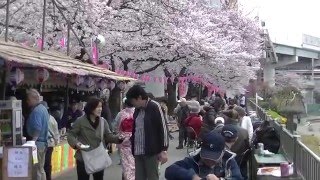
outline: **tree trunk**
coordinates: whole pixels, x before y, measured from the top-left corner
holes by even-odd
[[[167,87],[168,101],[168,105],[167,103],[168,109],[168,114],[171,115],[173,114],[173,111],[177,104],[176,100],[177,98],[177,84],[178,83],[174,82],[172,84],[170,79],[168,79],[167,83]]]
[[[186,70],[187,70],[184,66],[180,71],[179,76],[174,78],[173,83],[170,78],[170,77],[174,76],[166,69],[164,69],[164,73],[167,78],[168,78],[167,85],[168,103],[168,114],[170,115],[174,114],[173,113],[174,108],[177,106],[176,98],[177,100],[177,91],[178,77],[184,76],[186,74]]]

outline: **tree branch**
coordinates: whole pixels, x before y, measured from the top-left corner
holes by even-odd
[[[107,5],[108,6],[110,6],[112,2],[112,0],[108,0]]]
[[[5,8],[7,5],[7,3],[3,4],[1,4],[0,7],[0,9]],[[11,4],[13,3],[18,0],[12,0],[8,3]]]
[[[15,28],[20,30],[24,30],[24,27],[21,26],[9,25],[10,28]],[[1,22],[0,23],[0,26],[4,26],[6,25]]]
[[[164,63],[159,62],[161,63],[159,63],[156,65],[150,68],[146,69],[142,71],[137,72],[136,74],[142,74],[150,72],[156,70],[159,66],[163,64]]]
[[[161,59],[161,60],[154,58],[149,58],[145,60],[137,60],[135,61],[141,62],[150,61],[154,62],[158,61],[158,63],[152,67],[149,68],[141,71],[137,72],[137,74],[141,74],[145,73],[150,72],[157,69],[160,66],[168,62],[174,62],[179,60],[185,58],[185,56],[179,57],[178,56],[174,58],[170,60],[171,59]],[[171,78],[171,75],[170,76]]]

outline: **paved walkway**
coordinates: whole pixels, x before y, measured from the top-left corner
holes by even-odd
[[[168,152],[169,156],[169,160],[166,164],[165,163],[161,169],[161,174],[160,179],[163,180],[164,178],[164,172],[166,167],[170,165],[174,162],[178,160],[182,159],[187,155],[186,150],[186,149],[181,150],[177,150],[175,149],[178,144],[178,133],[173,133],[174,139],[170,141],[170,146]],[[111,155],[111,157],[113,161],[113,165],[106,169],[105,172],[104,179],[107,180],[121,180],[121,173],[122,173],[120,164],[118,166],[119,161],[119,157],[118,157],[117,153],[115,153]],[[56,180],[77,180],[77,176],[75,168],[71,170],[64,173],[58,177],[54,178]]]

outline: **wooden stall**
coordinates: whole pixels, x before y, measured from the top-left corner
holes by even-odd
[[[1,88],[0,99],[5,99],[5,94],[6,86],[10,85],[13,89],[26,88],[32,85],[38,85],[39,89],[46,92],[57,87],[64,89],[68,93],[68,89],[71,88],[75,90],[90,91],[95,91],[97,88],[102,89],[105,87],[98,87],[97,82],[102,80],[113,81],[134,81],[135,78],[125,77],[109,70],[105,68],[82,62],[58,52],[46,51],[39,51],[33,48],[28,48],[16,43],[0,40],[0,77]],[[74,155],[75,151],[68,145],[66,141],[62,141],[62,143],[55,147],[52,156],[52,173],[54,177],[64,171],[74,167],[75,165]],[[79,83],[81,78],[90,83]],[[2,149],[3,145],[0,138],[0,149]],[[0,152],[0,162],[3,156],[2,152]],[[23,76],[23,80],[19,79]]]

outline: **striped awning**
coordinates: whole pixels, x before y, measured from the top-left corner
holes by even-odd
[[[128,77],[123,76],[116,73],[107,69],[90,64],[82,62],[76,59],[70,57],[61,53],[53,51],[39,51],[33,48],[25,47],[17,43],[11,42],[5,42],[4,40],[0,40],[0,56],[4,59],[9,62],[13,62],[26,65],[46,68],[58,72],[71,75],[74,74],[85,76],[92,76],[105,78],[122,81],[123,80],[127,80],[131,81],[136,79]]]

